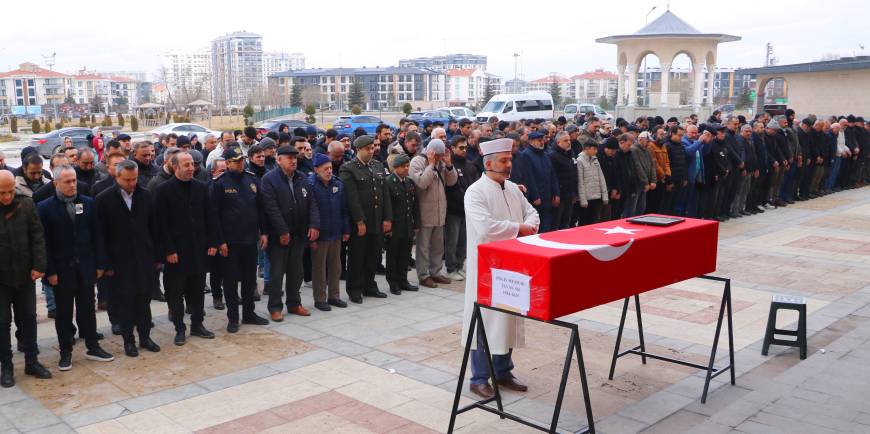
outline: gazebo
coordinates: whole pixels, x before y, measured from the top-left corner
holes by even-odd
[[[618,85],[617,90],[617,110],[632,118],[635,112],[644,113],[648,111],[632,109],[638,106],[637,87],[639,66],[646,55],[652,53],[659,58],[661,70],[661,96],[658,100],[658,107],[651,111],[661,114],[668,112],[674,115],[681,111],[669,106],[669,78],[673,60],[680,54],[685,54],[691,59],[694,81],[691,112],[700,113],[703,105],[709,111],[712,106],[718,43],[740,41],[740,36],[717,33],[704,33],[696,29],[669,10],[633,34],[617,35],[596,39],[596,42],[615,44],[617,48]],[[704,100],[702,87],[706,65],[707,81],[706,104],[701,104]]]

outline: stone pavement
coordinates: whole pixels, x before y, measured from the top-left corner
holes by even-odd
[[[39,326],[41,358],[56,378],[43,382],[24,376],[22,355],[15,354],[17,388],[0,390],[0,432],[311,432],[445,432],[461,359],[460,334],[464,284],[457,284],[376,300],[330,312],[313,311],[311,317],[288,317],[267,327],[244,326],[237,335],[226,334],[224,313],[208,309],[207,324],[218,336],[212,341],[190,338],[184,348],[172,345],[172,326],[166,321],[166,304],[154,303],[155,338],[164,351],[131,359],[123,355],[120,337],[110,335],[105,311],[98,315],[105,348],[117,356],[112,364],[83,360],[83,345],[77,345],[71,372],[58,372],[55,328],[40,305]],[[750,432],[870,432],[870,408],[863,404],[870,391],[870,375],[860,369],[870,352],[870,188],[844,192],[720,225],[718,276],[732,278],[737,374],[737,386],[726,385],[724,376],[714,382],[706,405],[698,403],[704,376],[695,369],[653,361],[644,366],[636,356],[620,359],[613,382],[606,379],[622,302],[617,302],[565,317],[579,324],[597,431],[607,433]],[[713,282],[692,280],[642,294],[646,340],[651,351],[702,362],[707,358],[722,289]],[[526,394],[504,393],[508,410],[538,420],[549,420],[568,336],[564,331],[528,321],[526,347],[515,351],[516,375],[531,386]],[[772,347],[769,357],[759,355],[771,294],[799,294],[808,298],[809,358],[800,362],[796,350]],[[458,433],[533,432],[526,427],[474,410],[457,418]],[[572,432],[586,426],[578,375],[572,369],[559,428]],[[634,322],[629,314],[623,347],[635,344]],[[655,260],[680,261],[677,248]],[[783,313],[778,324],[782,326],[797,318]],[[303,289],[303,300],[311,308],[311,289]],[[720,363],[727,358],[726,348],[720,348]],[[265,301],[257,309],[265,315]]]

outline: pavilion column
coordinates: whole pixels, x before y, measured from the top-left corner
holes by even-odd
[[[692,105],[695,113],[699,112],[700,108],[703,104],[703,94],[704,64],[694,63],[692,71],[694,75],[693,90]]]
[[[627,99],[627,106],[632,107],[637,106],[637,82],[638,64],[629,64],[625,67],[628,73],[628,82],[626,87]]]
[[[660,102],[660,106],[664,107],[668,106],[669,79],[671,64],[662,63],[660,68],[661,72],[661,78],[660,85],[661,83],[660,95],[661,93]]]
[[[625,77],[626,65],[617,65],[617,73],[618,77],[617,82],[617,91],[616,106],[625,106]]]
[[[707,104],[712,107],[714,103],[713,96],[715,76],[716,64],[708,64],[707,67],[708,68],[707,73]]]

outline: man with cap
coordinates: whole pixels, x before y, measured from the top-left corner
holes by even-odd
[[[389,234],[392,229],[392,209],[386,185],[386,178],[382,164],[374,158],[374,139],[367,135],[361,135],[353,143],[356,153],[355,159],[346,163],[340,168],[340,177],[345,186],[347,204],[351,220],[351,233],[348,249],[347,292],[352,302],[359,304],[363,302],[362,295],[384,299],[387,295],[379,290],[374,280],[375,273],[380,256],[381,241],[384,234]]]
[[[467,247],[467,274],[465,292],[463,329],[460,340],[464,346],[468,335],[474,304],[477,300],[478,245],[486,243],[536,234],[540,220],[534,207],[527,201],[519,187],[509,180],[512,166],[512,139],[503,138],[481,143],[480,147],[486,174],[468,188],[464,200],[468,240]],[[485,312],[483,320],[495,372],[491,374],[501,387],[516,391],[526,391],[527,387],[518,381],[512,374],[513,363],[511,359],[512,349],[523,344],[523,323],[521,318],[497,312]],[[494,391],[488,381],[490,377],[488,356],[479,347],[481,341],[479,333],[472,343],[470,391],[484,398],[494,397]]]
[[[340,280],[342,272],[341,254],[343,241],[347,241],[350,236],[350,225],[343,183],[334,175],[330,157],[317,152],[313,157],[314,172],[308,178],[314,200],[317,204],[320,218],[320,231],[319,236],[311,250],[312,284],[316,308],[322,311],[330,311],[332,306],[343,308],[348,305],[340,299]]]
[[[398,295],[403,291],[417,291],[418,287],[411,284],[407,279],[407,275],[415,229],[420,229],[420,209],[417,203],[417,189],[413,180],[409,176],[411,158],[406,154],[393,154],[390,160],[392,165],[392,172],[387,178],[387,184],[392,208],[393,218],[392,233],[386,239],[386,277],[391,293]]]
[[[448,284],[452,281],[442,274],[444,250],[444,227],[446,223],[447,205],[446,187],[456,185],[457,175],[445,144],[440,138],[433,138],[426,147],[423,153],[414,157],[411,161],[409,176],[416,186],[417,199],[420,210],[420,229],[417,235],[415,256],[418,279],[421,285],[432,288],[440,284]]]
[[[309,317],[309,311],[301,305],[300,288],[303,278],[302,257],[307,243],[316,241],[319,237],[320,218],[317,202],[312,200],[308,181],[297,169],[297,158],[298,152],[294,147],[287,145],[278,149],[278,166],[266,174],[262,180],[263,205],[266,216],[264,233],[268,234],[268,246],[270,263],[269,296],[268,307],[273,321],[283,321],[283,304],[281,287],[283,282],[288,313]]]
[[[522,167],[525,172],[522,177],[526,184],[527,194],[529,201],[536,209],[540,219],[540,232],[547,232],[553,229],[552,219],[553,209],[560,206],[560,195],[557,175],[548,156],[545,154],[544,137],[543,133],[536,131],[529,134],[529,146],[520,153],[520,157],[523,162]]]
[[[223,157],[226,161],[227,171],[215,178],[210,186],[209,204],[215,220],[215,240],[214,245],[218,246],[218,252],[224,259],[223,287],[228,319],[227,331],[232,334],[239,330],[239,296],[238,287],[241,282],[242,324],[266,325],[270,322],[254,313],[254,295],[257,283],[257,243],[265,247],[268,238],[262,234],[263,206],[259,177],[245,170],[245,158],[237,146],[223,151]]]

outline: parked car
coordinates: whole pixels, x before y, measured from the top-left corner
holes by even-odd
[[[517,121],[521,119],[534,119],[539,118],[546,119],[550,119],[554,118],[554,109],[552,96],[548,93],[544,92],[531,92],[523,94],[501,94],[493,96],[476,116],[478,122],[485,122],[491,117],[496,116],[499,120],[510,121]]]
[[[590,112],[594,112],[597,118],[602,121],[609,122],[613,122],[613,116],[607,112],[599,106],[594,104],[579,104],[577,109],[576,116],[582,115]],[[566,116],[567,118],[567,111]]]
[[[475,113],[467,107],[443,107],[438,109],[438,111],[447,113],[454,118],[458,120],[463,119],[475,120]]]
[[[351,136],[356,128],[363,127],[368,135],[374,135],[378,125],[384,123],[382,120],[375,116],[367,115],[355,115],[357,116],[352,116],[341,123],[333,126],[333,128],[337,130],[339,134],[347,134]],[[392,126],[388,125],[392,130]]]
[[[332,124],[331,128],[336,129],[337,129],[342,125],[348,122],[352,116],[348,115],[340,115]]]
[[[313,125],[300,120],[292,119],[276,119],[272,120],[268,120],[261,123],[257,128],[259,133],[264,136],[270,132],[279,132],[279,128],[283,123],[289,127],[291,136],[294,128],[300,128],[307,129],[308,127]],[[325,130],[317,127],[317,135],[318,139],[325,135]]]
[[[69,127],[52,131],[46,134],[34,136],[30,144],[36,147],[40,155],[47,158],[56,153],[60,150],[66,137],[71,137],[76,148],[93,146],[87,141],[87,136],[93,133],[90,128],[76,127]]]
[[[413,112],[408,115],[407,119],[416,121],[420,124],[427,120],[434,123],[435,121],[441,122],[446,126],[453,117],[449,111],[443,110],[434,110],[436,111],[431,111]]]
[[[154,129],[145,135],[154,141],[158,140],[160,135],[173,133],[179,136],[183,135],[188,136],[193,133],[197,136],[200,143],[204,143],[207,135],[213,134],[219,137],[221,132],[210,130],[197,124],[189,123],[171,123]]]

